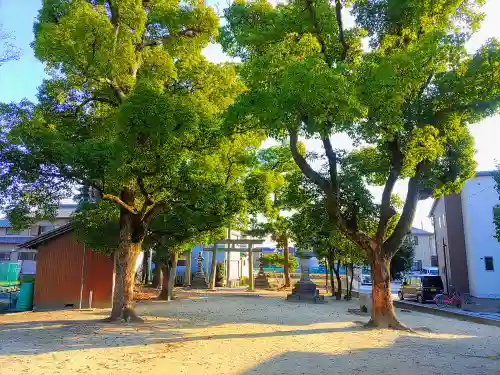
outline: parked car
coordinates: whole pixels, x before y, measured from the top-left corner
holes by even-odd
[[[424,303],[429,300],[433,300],[436,295],[442,293],[443,289],[442,280],[440,276],[432,275],[412,275],[405,278],[398,293],[400,300],[404,300],[406,298],[416,299],[420,303]]]

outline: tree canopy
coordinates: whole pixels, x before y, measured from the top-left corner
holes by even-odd
[[[210,165],[210,156],[223,150],[228,139],[221,129],[221,115],[244,88],[231,64],[212,64],[202,56],[202,50],[218,34],[218,19],[213,10],[197,0],[186,3],[161,0],[142,1],[90,0],[45,0],[34,27],[35,39],[33,46],[37,58],[46,64],[49,76],[40,87],[37,103],[23,102],[2,105],[0,112],[1,136],[0,146],[2,205],[14,222],[23,222],[53,215],[60,199],[70,196],[75,185],[88,186],[98,191],[102,202],[107,201],[118,207],[119,222],[117,257],[117,279],[112,318],[119,318],[124,310],[132,311],[133,266],[151,221],[157,214],[190,204],[190,197],[207,191],[230,194],[216,164]],[[242,154],[256,143],[245,144],[241,137],[239,145]],[[105,206],[109,217],[116,214],[111,206]]]
[[[402,328],[394,315],[389,286],[389,264],[411,226],[417,203],[420,199],[457,192],[474,171],[473,140],[467,127],[498,111],[500,100],[500,44],[493,38],[470,56],[464,47],[484,16],[478,11],[484,0],[445,0],[431,1],[409,0],[334,0],[295,0],[274,6],[263,0],[239,1],[233,3],[225,12],[227,23],[222,29],[220,40],[226,52],[242,59],[241,76],[248,88],[231,107],[228,114],[229,124],[241,130],[264,129],[268,135],[281,138],[288,137],[292,154],[299,168],[324,193],[329,221],[365,252],[372,263],[373,303],[372,324]],[[344,168],[357,172],[356,184],[360,187],[372,182],[384,187],[373,234],[359,226],[357,197],[348,197],[349,204],[345,207],[339,199],[344,194],[338,173]],[[327,164],[327,175],[319,173],[297,149],[299,136],[319,138],[323,145],[323,155]],[[344,157],[331,141],[331,135],[345,132],[362,147]],[[397,180],[407,180],[408,191],[400,216],[390,200]],[[344,27],[343,12],[348,4],[355,21],[353,28]],[[369,48],[362,48],[365,36],[369,41]]]

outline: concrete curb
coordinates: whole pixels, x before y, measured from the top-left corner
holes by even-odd
[[[410,303],[403,301],[399,301],[395,300],[393,303],[395,307],[400,308],[421,312],[435,315],[453,318],[458,320],[474,322],[475,323],[494,326],[500,327],[500,321],[498,320],[489,319],[482,317],[465,314],[449,310],[443,310],[435,308]]]

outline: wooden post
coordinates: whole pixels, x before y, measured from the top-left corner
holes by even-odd
[[[217,249],[215,246],[214,249],[212,251],[212,259],[211,268],[210,279],[209,288],[211,289],[215,289],[216,271],[216,266],[217,262],[216,258],[217,254]]]
[[[191,284],[191,272],[192,254],[192,250],[189,250],[186,254],[186,264],[185,271],[184,286],[185,286],[189,287]]]
[[[226,280],[226,287],[230,287],[231,273],[231,268],[230,270],[232,256],[231,252],[227,252],[226,255],[226,276],[225,274]],[[231,226],[228,226],[227,231],[227,240],[231,240]],[[234,248],[235,246],[233,242],[229,241],[227,248]]]
[[[250,291],[254,291],[254,287],[253,268],[253,259],[252,244],[249,244],[249,286],[248,290]]]

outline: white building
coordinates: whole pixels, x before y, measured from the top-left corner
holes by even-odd
[[[437,257],[435,245],[435,240],[434,233],[429,232],[412,226],[411,231],[412,238],[414,245],[414,264],[413,269],[419,271],[426,267],[437,267]]]
[[[36,237],[41,234],[49,231],[68,223],[71,215],[75,210],[77,205],[74,202],[69,204],[61,204],[56,215],[56,219],[52,222],[46,221],[40,221],[23,230],[15,231],[7,219],[0,219],[0,261],[6,261],[15,262],[19,260],[26,261],[34,261],[36,256],[36,250],[24,249],[17,249],[18,245]]]
[[[500,298],[500,244],[494,236],[496,229],[494,223],[494,209],[500,204],[499,195],[495,187],[495,183],[492,172],[478,172],[476,177],[467,181],[462,189],[461,196],[465,242],[470,293],[474,296],[485,298]]]
[[[478,172],[475,177],[465,183],[460,193],[442,197],[434,202],[430,215],[433,219],[440,273],[446,290],[456,289],[480,298],[500,298],[500,244],[494,236],[496,232],[494,221],[494,211],[500,203],[499,195],[495,187],[494,172]]]

